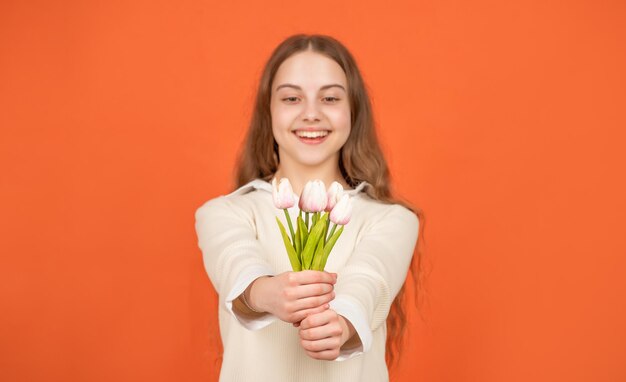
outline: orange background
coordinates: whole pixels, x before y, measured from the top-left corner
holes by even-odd
[[[105,1],[3,1],[0,6],[0,299],[0,381],[216,381],[218,336],[215,294],[203,268],[194,230],[194,212],[204,201],[229,191],[234,160],[245,131],[261,66],[279,41],[295,32],[331,34],[344,42],[357,58],[372,95],[379,131],[399,192],[426,211],[426,253],[431,269],[423,323],[412,309],[408,348],[394,381],[626,381],[626,281],[625,204],[626,6],[623,1],[405,1],[311,2]]]

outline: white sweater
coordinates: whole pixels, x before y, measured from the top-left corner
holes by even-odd
[[[204,203],[195,213],[195,226],[207,273],[219,296],[219,325],[224,350],[220,381],[231,382],[264,381],[305,382],[309,381],[372,382],[389,381],[385,360],[386,320],[391,304],[405,280],[410,262],[417,240],[419,222],[416,215],[401,205],[381,203],[370,198],[363,190],[371,185],[363,181],[356,189],[346,191],[354,197],[352,217],[334,247],[328,259],[325,270],[338,273],[334,299],[329,306],[352,323],[362,343],[358,348],[344,349],[335,362],[311,359],[299,345],[298,329],[270,314],[257,318],[252,318],[233,306],[233,301],[257,278],[264,275],[273,275],[292,270],[275,217],[278,216],[286,225],[284,212],[274,207],[271,184],[261,179],[256,179],[227,195],[217,197]],[[297,205],[288,210],[293,222],[296,218],[298,209]]]

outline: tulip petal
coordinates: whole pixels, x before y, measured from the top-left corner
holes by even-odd
[[[291,208],[295,203],[295,195],[293,192],[293,190],[288,178],[283,178],[278,182],[275,176],[272,180],[272,192],[274,203],[277,208],[282,209]]]
[[[330,220],[334,223],[340,225],[344,225],[348,223],[351,217],[352,209],[352,203],[351,198],[348,194],[344,194],[331,211],[330,214]]]
[[[306,183],[301,195],[300,204],[300,208],[306,212],[320,212],[325,210],[328,201],[326,189],[324,183],[320,180],[313,180]]]
[[[333,181],[327,191],[327,198],[328,202],[325,210],[328,212],[331,211],[342,196],[344,192],[343,187],[339,182]]]

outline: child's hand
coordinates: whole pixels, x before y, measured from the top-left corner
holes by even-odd
[[[262,277],[254,281],[249,288],[249,296],[245,297],[254,309],[271,313],[285,322],[294,323],[299,322],[309,315],[328,309],[328,304],[334,297],[334,285],[336,281],[336,274],[320,271],[305,270],[298,272],[285,272],[273,277]]]
[[[343,317],[330,308],[322,312],[310,315],[301,321],[299,328],[299,333],[301,345],[309,356],[315,359],[326,360],[334,360],[339,356],[341,347],[354,335],[355,331],[352,325]]]

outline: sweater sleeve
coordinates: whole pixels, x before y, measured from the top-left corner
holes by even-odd
[[[415,214],[401,205],[392,205],[387,212],[369,227],[356,246],[347,263],[338,273],[338,279],[335,287],[336,297],[330,304],[332,309],[350,321],[361,341],[360,346],[342,350],[337,360],[339,361],[351,358],[369,350],[372,344],[372,332],[385,322],[393,300],[404,283],[417,241],[419,221]]]
[[[233,301],[258,277],[275,274],[269,263],[261,256],[264,250],[257,239],[254,220],[241,204],[232,202],[228,196],[220,196],[205,203],[195,211],[195,227],[198,239],[198,245],[202,252],[205,269],[212,283],[218,294],[220,306],[224,307],[245,327],[251,330],[261,329],[278,319],[269,313],[259,317],[251,317],[233,306]]]

